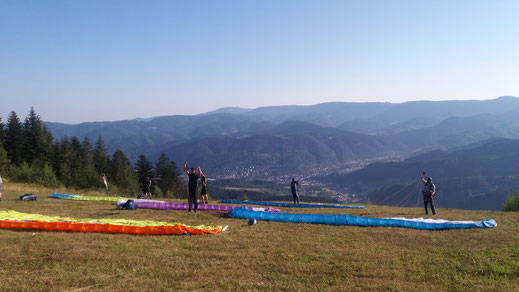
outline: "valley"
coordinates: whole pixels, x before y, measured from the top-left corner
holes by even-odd
[[[266,185],[277,186],[269,191],[242,194],[228,189],[214,189],[216,197],[278,198],[286,192],[286,186],[291,178],[295,177],[307,183],[309,198],[313,200],[329,200],[340,202],[378,201],[380,197],[391,194],[391,190],[418,177],[423,170],[429,172],[438,178],[438,186],[444,193],[442,206],[474,209],[489,208],[496,211],[505,197],[519,187],[513,180],[519,176],[519,170],[508,166],[511,158],[516,160],[519,147],[511,146],[510,152],[500,153],[501,141],[514,141],[519,138],[519,97],[501,97],[487,100],[441,101],[416,101],[400,103],[357,103],[337,102],[306,106],[275,106],[252,109],[226,108],[198,115],[186,116],[171,116],[111,122],[96,122],[71,125],[46,122],[56,139],[66,136],[88,137],[93,140],[103,136],[109,153],[119,149],[125,152],[131,161],[135,161],[140,154],[144,154],[154,161],[163,153],[179,164],[187,160],[191,164],[201,166],[212,179],[233,184],[227,187],[246,188],[249,181],[261,181]],[[394,204],[403,199],[396,195],[396,201],[389,200],[388,204]],[[511,169],[501,175],[494,174],[506,169]],[[462,186],[462,181],[470,182],[469,186]]]

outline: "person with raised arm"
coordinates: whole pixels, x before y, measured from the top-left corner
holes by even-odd
[[[434,216],[435,214],[436,216],[436,212],[433,199],[436,191],[435,186],[432,181],[432,177],[428,177],[426,181],[424,178],[425,172],[423,172],[420,177],[421,181],[424,185],[422,189],[423,198],[424,202],[425,214],[428,215],[428,206],[430,203],[431,210]]]
[[[188,203],[189,205],[188,212],[192,212],[192,205],[194,202],[194,212],[196,213],[198,208],[197,191],[198,184],[198,180],[202,171],[201,171],[200,167],[197,167],[198,173],[199,174],[196,173],[194,168],[192,166],[189,172],[187,166],[187,161],[185,161],[184,166],[184,171],[188,177],[189,178],[188,183]]]

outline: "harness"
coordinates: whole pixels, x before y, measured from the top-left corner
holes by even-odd
[[[432,193],[434,192],[435,188],[434,184],[431,182],[426,182],[424,186],[423,192],[423,196],[425,200],[429,200],[432,199]]]

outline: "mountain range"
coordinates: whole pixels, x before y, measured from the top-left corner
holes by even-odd
[[[286,106],[264,107],[254,109],[226,108],[203,114],[187,116],[180,115],[110,122],[91,122],[72,125],[46,122],[57,140],[65,135],[81,138],[87,136],[94,142],[100,134],[111,152],[121,148],[133,162],[140,153],[153,158],[158,157],[161,152],[168,153],[177,161],[190,160],[202,165],[207,164],[216,172],[222,163],[239,168],[247,167],[251,163],[256,166],[271,168],[278,167],[296,172],[323,164],[342,164],[365,159],[386,158],[390,156],[405,156],[437,149],[444,150],[494,138],[519,138],[519,97],[501,97],[493,100],[445,101],[417,101],[401,103],[361,103],[341,102],[327,103],[310,106]]]
[[[91,122],[71,125],[51,122],[46,123],[56,139],[66,136],[89,137],[93,142],[101,135],[110,153],[120,148],[133,162],[141,154],[146,154],[151,161],[155,161],[162,152],[179,164],[186,160],[192,165],[199,165],[215,178],[234,178],[269,179],[293,175],[308,177],[325,174],[332,176],[320,180],[331,183],[351,167],[378,161],[396,161],[394,163],[408,163],[423,154],[429,157],[443,153],[463,153],[497,139],[519,139],[519,98],[507,96],[488,100],[438,101],[413,101],[401,103],[384,103],[370,102],[364,103],[338,102],[326,103],[309,106],[272,106],[253,109],[225,108],[197,115],[178,115],[110,122]],[[343,181],[349,183],[348,188],[370,199],[378,199],[371,191],[386,187],[390,188],[402,183],[402,180],[379,180],[371,184],[368,179],[354,181],[345,176]],[[378,165],[374,163],[360,171],[359,175]],[[492,183],[512,186],[494,177]],[[397,173],[407,173],[405,167],[391,170]],[[465,196],[463,200],[476,200],[474,196]],[[449,201],[448,206],[459,206],[453,201]],[[444,167],[438,160],[430,163]],[[483,173],[479,176],[488,177],[492,173]],[[366,188],[355,187],[362,182]],[[412,175],[421,169],[413,168]],[[506,196],[500,191],[500,198]]]

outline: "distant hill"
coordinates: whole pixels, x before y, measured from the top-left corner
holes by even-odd
[[[250,109],[248,109],[237,107],[226,107],[205,113],[200,114],[198,115],[202,116],[217,114],[242,114],[246,113],[250,111]]]
[[[262,107],[244,112],[242,115],[258,121],[273,121],[280,123],[291,120],[302,121],[330,127],[338,127],[344,130],[353,131],[359,127],[349,128],[350,122],[354,125],[365,124],[371,125],[368,130],[378,132],[393,128],[393,132],[398,132],[401,127],[403,131],[409,129],[407,123],[415,124],[418,122],[423,127],[430,126],[449,117],[467,117],[484,114],[495,115],[499,116],[506,113],[519,110],[519,98],[513,97],[501,97],[496,99],[486,100],[412,101],[401,103],[391,103],[369,102],[365,103],[353,102],[333,102],[307,106],[280,106]]]
[[[441,207],[471,209],[500,210],[504,200],[509,193],[519,190],[519,146],[519,140],[498,139],[481,145],[453,151],[435,151],[410,158],[400,162],[374,163],[360,170],[348,174],[327,176],[318,178],[328,183],[350,188],[354,192],[364,194],[367,200],[376,203],[382,201],[386,204],[391,205],[401,204],[407,206],[415,206],[418,200],[418,179],[421,172],[425,170],[428,176],[432,176],[438,190],[437,199],[438,203]],[[405,196],[409,196],[408,200],[404,202]],[[413,195],[409,195],[415,188]],[[402,189],[401,193],[395,193]]]
[[[485,114],[467,117],[450,117],[437,123],[432,126],[412,130],[404,131],[394,134],[383,134],[383,136],[391,137],[412,148],[417,149],[428,147],[435,149],[437,148],[444,149],[467,145],[494,138],[519,138],[519,115],[507,113],[500,116]]]
[[[365,159],[403,157],[438,149],[445,150],[460,147],[494,138],[519,138],[519,120],[516,114],[519,110],[519,97],[501,97],[496,99],[479,101],[417,101],[401,103],[364,103],[334,102],[308,106],[282,106],[262,107],[254,109],[224,108],[204,114],[188,116],[179,115],[111,122],[96,122],[73,125],[46,123],[57,140],[66,135],[90,138],[93,143],[101,134],[110,152],[121,148],[133,162],[141,153],[156,159],[164,151],[176,160],[195,160],[220,174],[222,169],[232,168],[241,170],[245,168],[278,169],[291,172],[329,165],[339,165]]]
[[[80,138],[89,137],[93,143],[101,135],[111,153],[119,148],[124,151],[127,155],[134,159],[141,153],[152,155],[166,144],[173,142],[185,141],[203,136],[211,136],[220,135],[227,136],[247,129],[256,123],[245,117],[231,114],[213,114],[205,116],[179,116],[181,115],[158,117],[147,121],[135,120],[131,120],[112,122],[94,122],[71,125],[56,123],[46,123],[49,128],[52,132],[55,138],[59,139],[65,135],[72,136],[77,136]]]
[[[399,148],[392,144],[392,142],[381,137],[375,137],[342,131],[334,128],[329,128],[302,122],[289,121],[278,126],[261,131],[257,134],[239,138],[225,136],[205,137],[166,147],[163,150],[167,155],[178,161],[188,160],[198,165],[202,165],[213,173],[220,173],[225,170],[240,169],[252,169],[270,174],[310,171],[319,166],[333,165],[371,158],[381,155],[391,156],[397,153]]]

